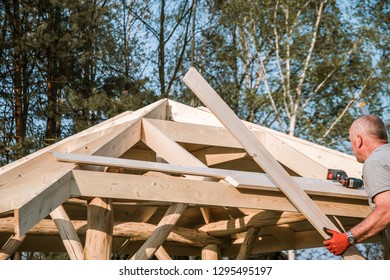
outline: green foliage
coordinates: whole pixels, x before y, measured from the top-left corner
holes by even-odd
[[[162,98],[167,97],[198,107],[200,102],[181,80],[190,66],[195,66],[229,105],[241,118],[344,151],[349,151],[348,126],[358,114],[356,104],[363,100],[367,102],[371,112],[390,121],[389,79],[390,75],[390,2],[385,0],[322,1],[254,0],[199,1],[181,0],[120,0],[75,1],[47,0],[40,1],[2,0],[0,6],[0,165],[6,164],[43,147],[127,110],[135,110]]]

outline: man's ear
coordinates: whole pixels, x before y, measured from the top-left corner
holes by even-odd
[[[356,145],[357,143],[356,147],[361,148],[363,145],[363,137],[361,135],[357,135],[356,140]]]

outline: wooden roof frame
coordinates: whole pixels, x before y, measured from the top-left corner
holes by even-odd
[[[247,258],[251,254],[322,246],[322,240],[328,236],[322,231],[323,226],[340,230],[351,227],[371,212],[365,191],[344,188],[339,183],[325,180],[327,168],[342,168],[351,176],[360,178],[362,165],[351,156],[257,125],[239,120],[195,69],[191,68],[183,79],[207,107],[194,108],[166,99],[158,101],[134,112],[124,113],[5,166],[0,169],[0,259],[8,259],[16,250],[29,251],[66,251],[71,259],[109,259],[112,253],[129,254],[131,259],[149,259],[155,256],[160,259],[169,259],[173,256],[184,255],[215,259],[223,257]],[[342,258],[346,259],[363,259],[353,246]],[[51,246],[46,242],[40,242],[43,238],[52,240]],[[376,236],[368,241],[381,241],[380,237]]]

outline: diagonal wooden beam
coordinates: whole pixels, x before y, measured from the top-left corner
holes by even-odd
[[[6,260],[12,256],[18,249],[25,238],[27,236],[25,235],[20,236],[16,235],[12,235],[0,250],[0,260]]]
[[[336,230],[339,230],[310,198],[292,179],[286,171],[265,148],[226,104],[222,99],[199,73],[195,68],[191,68],[184,77],[185,82],[198,97],[213,113],[242,145],[243,147],[255,161],[270,177],[275,184],[290,200],[295,206],[310,222],[324,238],[330,238],[324,230],[324,227]],[[355,247],[351,245],[343,255],[344,259],[364,259]]]
[[[172,260],[172,259],[165,249],[164,250],[163,246],[161,246],[156,250],[155,255],[158,258],[156,259],[163,260]]]
[[[245,236],[243,243],[237,256],[237,260],[245,260],[249,259],[250,256],[254,245],[255,244],[257,239],[258,239],[258,236],[260,229],[261,228],[249,227]]]
[[[59,233],[66,249],[71,260],[83,260],[83,246],[72,223],[63,206],[61,205],[50,213],[51,218],[52,218],[56,225]]]
[[[172,230],[173,230],[174,226],[184,211],[189,205],[185,203],[175,203],[168,208],[164,216],[158,224],[155,230],[151,236],[132,257],[131,260],[146,260],[151,258],[159,248],[166,239]]]

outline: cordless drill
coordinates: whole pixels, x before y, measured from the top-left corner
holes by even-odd
[[[332,180],[336,181],[340,183],[345,187],[347,188],[358,189],[362,187],[363,186],[363,182],[362,180],[357,178],[349,177],[345,171],[338,169],[328,169],[327,180]]]

